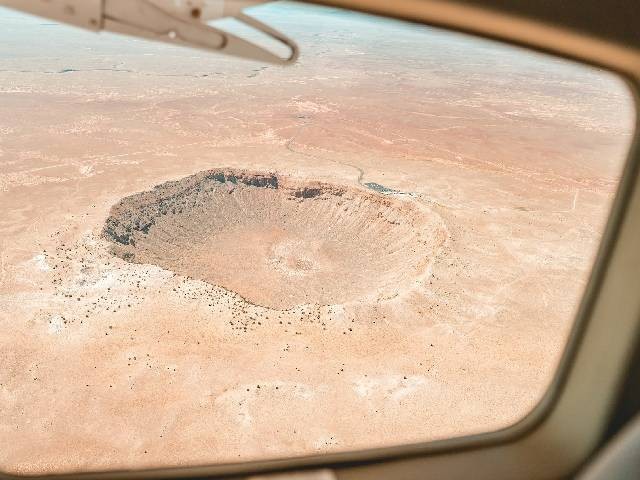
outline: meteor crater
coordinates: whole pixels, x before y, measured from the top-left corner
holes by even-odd
[[[302,304],[341,304],[389,297],[409,288],[424,276],[446,237],[446,228],[437,214],[426,207],[413,202],[351,186],[304,180],[272,173],[220,169],[201,172],[182,179],[161,184],[150,190],[125,197],[112,208],[103,229],[103,235],[111,244],[112,253],[129,262],[155,265],[178,274],[219,286],[238,294],[249,302],[269,308],[283,310]]]

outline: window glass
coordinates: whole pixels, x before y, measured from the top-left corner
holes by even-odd
[[[0,471],[29,474],[224,463],[399,445],[490,431],[511,425],[531,411],[548,387],[562,353],[597,250],[632,135],[634,112],[631,96],[621,79],[595,68],[443,30],[327,8],[275,2],[249,10],[251,14],[295,39],[301,58],[291,67],[274,66],[107,34],[98,35],[8,10],[0,10],[0,455]]]

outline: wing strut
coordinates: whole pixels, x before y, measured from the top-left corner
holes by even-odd
[[[257,0],[75,0],[0,0],[0,5],[94,31],[108,31],[222,53],[247,59],[284,65],[294,63],[298,56],[298,48],[294,41],[278,31],[243,12],[244,8],[265,2]],[[226,31],[207,24],[207,21],[227,17],[232,17],[248,26],[285,46],[290,54],[284,56],[279,56],[264,47]]]

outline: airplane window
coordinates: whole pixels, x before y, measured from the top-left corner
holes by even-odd
[[[0,471],[22,475],[226,463],[392,446],[491,431],[512,425],[530,412],[548,388],[572,327],[622,171],[633,130],[633,100],[622,79],[596,68],[453,32],[329,8],[277,2],[254,7],[247,12],[296,41],[301,53],[292,66],[273,65],[106,33],[97,34],[2,8],[0,15]]]

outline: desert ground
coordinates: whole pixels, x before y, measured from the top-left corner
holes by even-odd
[[[291,68],[268,66],[180,48],[76,30],[0,9],[0,458],[0,471],[27,474],[222,463],[388,446],[483,432],[509,426],[529,413],[548,387],[567,339],[621,173],[634,119],[625,84],[603,71],[439,30],[287,4],[261,7],[254,13],[300,43],[301,59]]]

